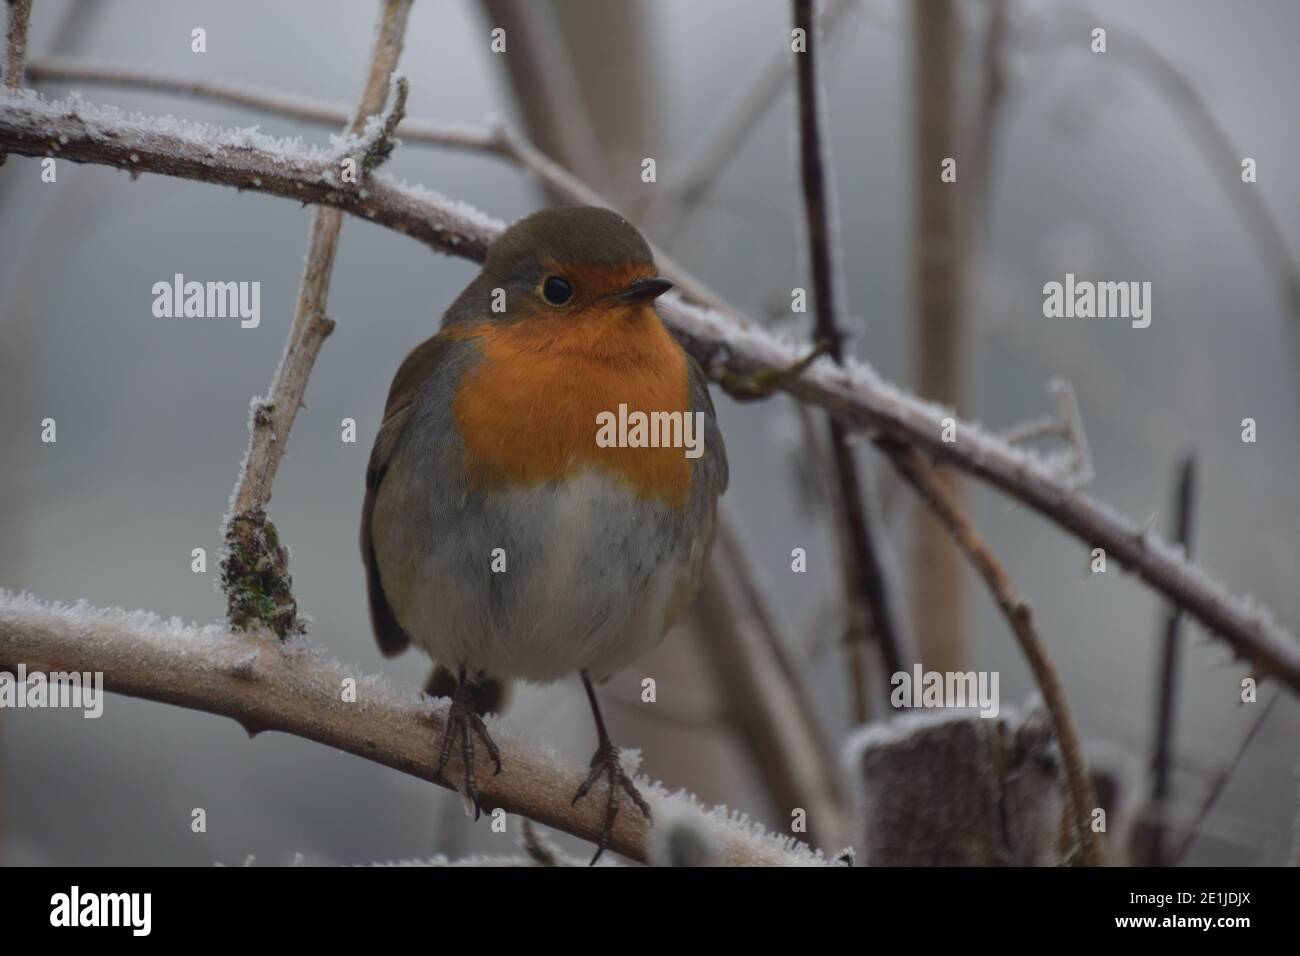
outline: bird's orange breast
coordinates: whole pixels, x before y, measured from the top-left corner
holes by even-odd
[[[593,467],[605,471],[642,498],[658,499],[678,508],[685,505],[691,484],[691,462],[679,447],[603,447],[597,442],[598,416],[626,404],[628,411],[690,413],[688,369],[684,354],[649,306],[630,313],[591,309],[579,316],[537,316],[509,323],[482,323],[455,331],[456,337],[474,339],[482,351],[482,361],[465,370],[453,408],[465,449],[465,465],[472,485],[498,489],[560,481]]]

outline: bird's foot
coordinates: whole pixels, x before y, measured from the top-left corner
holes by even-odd
[[[475,711],[473,698],[468,686],[462,680],[453,693],[442,736],[442,742],[435,777],[441,779],[452,752],[453,745],[459,737],[463,774],[462,794],[467,802],[467,811],[472,804],[475,821],[481,814],[475,774],[475,737],[481,740],[495,766],[494,775],[500,773],[502,764],[499,750],[487,731],[485,724]]]
[[[615,822],[619,809],[619,790],[626,792],[648,822],[652,819],[651,809],[623,769],[618,748],[610,743],[604,743],[595,752],[590,763],[591,771],[576,793],[571,805],[575,805],[589,793],[592,787],[602,776],[607,778],[608,790],[605,820],[595,853],[590,862],[593,866],[611,842]]]

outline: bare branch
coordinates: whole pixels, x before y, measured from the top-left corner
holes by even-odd
[[[821,359],[780,388],[797,399],[825,408],[850,427],[901,441],[998,488],[1042,514],[1089,546],[1105,548],[1109,558],[1128,568],[1221,637],[1262,676],[1276,676],[1300,692],[1300,642],[1260,604],[1234,596],[1168,545],[1078,489],[1041,457],[1013,446],[954,415],[951,409],[916,398],[881,378],[867,364],[851,359],[842,367]],[[480,261],[503,225],[466,205],[420,187],[401,184],[381,174],[369,178],[363,190],[345,189],[333,181],[330,158],[302,150],[270,149],[250,134],[186,127],[180,130],[79,103],[46,103],[30,94],[0,96],[0,149],[26,156],[58,155],[73,160],[232,186],[336,207],[417,238],[437,251]],[[664,321],[715,380],[728,373],[744,376],[791,366],[803,357],[807,346],[779,340],[754,322],[691,305],[670,295],[660,300]],[[945,417],[954,419],[956,442],[942,441]]]
[[[1167,611],[1161,645],[1161,664],[1158,677],[1155,739],[1152,756],[1152,803],[1161,810],[1172,797],[1171,775],[1181,644],[1181,632],[1184,615],[1181,608],[1171,604]],[[1175,540],[1190,557],[1195,503],[1195,455],[1188,452],[1179,464],[1175,506],[1176,521]],[[1160,866],[1165,864],[1165,825],[1163,819],[1156,819],[1150,826],[1145,835],[1141,861],[1143,865]]]
[[[24,84],[24,72],[27,43],[27,34],[32,4],[31,0],[7,0],[6,45],[6,56],[3,72],[3,85],[10,89],[21,89]],[[0,165],[4,164],[7,158],[4,152],[0,150]]]
[[[821,98],[816,56],[819,50],[812,0],[793,0],[794,28],[804,31],[805,51],[795,53],[800,141],[800,164],[815,312],[814,340],[827,343],[830,356],[840,365],[844,360],[844,335],[840,323],[841,310],[839,278],[836,267],[832,221],[834,200],[822,135]],[[870,633],[879,641],[883,665],[883,678],[887,689],[891,675],[903,669],[901,642],[890,598],[876,530],[871,523],[874,502],[867,499],[844,423],[828,417],[830,447],[838,486],[838,502],[849,547],[845,549],[845,586],[849,597],[851,641],[865,641]],[[867,721],[861,682],[856,680],[857,722]],[[854,668],[855,679],[862,670]]]
[[[435,780],[436,746],[449,702],[395,689],[378,676],[365,676],[330,659],[304,638],[282,643],[256,633],[229,631],[216,626],[199,629],[146,614],[48,605],[27,596],[0,592],[0,665],[43,670],[103,673],[106,690],[229,717],[253,734],[275,730],[312,740],[455,790],[459,778]],[[502,723],[488,719],[503,759],[503,771],[495,776],[485,754],[478,753],[478,791],[485,807],[498,807],[595,843],[603,828],[604,808],[589,800],[573,805],[570,799],[587,772],[522,739]],[[660,786],[640,785],[656,814],[692,813],[716,838],[727,865],[817,865],[826,860],[791,839],[770,834],[726,811],[700,809],[684,794],[669,796]],[[610,847],[635,860],[646,860],[647,824],[639,814],[620,814]],[[356,703],[342,700],[346,681],[355,681]]]
[[[1007,85],[1005,58],[1008,28],[1008,0],[991,0],[988,7],[981,60],[981,75],[980,92],[972,121],[965,132],[963,152],[965,160],[964,180],[975,185],[964,191],[966,207],[963,211],[967,241],[980,245],[987,237],[991,201],[993,156],[997,127]]]
[[[28,73],[33,81],[72,81],[174,94],[186,94],[258,110],[283,117],[335,127],[345,125],[352,114],[343,105],[288,92],[251,87],[239,82],[192,77],[105,61],[55,56],[34,59]],[[557,197],[572,204],[617,207],[499,118],[489,128],[424,120],[403,119],[394,131],[404,144],[418,144],[478,152],[511,162],[537,177]],[[713,291],[651,243],[660,273],[671,279],[688,300],[726,312],[730,307]]]
[[[1239,766],[1242,759],[1282,695],[1276,692],[1265,705],[1259,708],[1250,726],[1239,742],[1228,765],[1219,772],[1205,794],[1204,800],[1189,823],[1184,828],[1185,836],[1170,860],[1174,866],[1181,864],[1200,835],[1205,832],[1204,822],[1211,814]]]
[[[237,629],[263,623],[282,636],[303,629],[291,591],[287,568],[287,552],[279,546],[274,528],[265,516],[274,479],[319,349],[335,324],[325,316],[329,287],[342,221],[341,210],[322,206],[313,216],[306,262],[294,318],[284,352],[266,399],[256,401],[249,423],[250,439],[223,533],[226,549],[221,566],[221,580],[226,590],[229,619]],[[375,46],[363,95],[348,130],[357,141],[352,159],[359,181],[392,152],[391,136],[405,109],[407,82],[395,74],[412,0],[384,0]],[[389,112],[380,116],[386,93],[391,92]]]
[[[359,185],[342,183],[338,168],[344,152],[315,149],[245,131],[146,119],[109,108],[94,107],[77,98],[51,103],[26,93],[0,98],[0,146],[17,155],[57,157],[115,167],[136,175],[149,172],[278,196],[304,203],[334,207],[415,238],[439,251],[481,260],[503,223],[427,189],[403,184],[379,173]]]
[[[1269,262],[1291,312],[1300,314],[1300,269],[1276,219],[1256,187],[1244,189],[1236,176],[1228,174],[1228,170],[1239,170],[1243,155],[1237,150],[1200,95],[1186,77],[1141,35],[1108,22],[1107,29],[1119,45],[1134,53],[1133,63],[1146,72],[1167,97],[1209,156],[1215,172],[1213,178],[1222,185],[1228,202],[1238,208],[1264,257]]]
[[[177,95],[184,94],[337,129],[349,125],[354,111],[344,104],[290,92],[250,86],[242,82],[200,77],[189,77],[166,71],[106,60],[56,55],[47,55],[31,59],[26,75],[31,82],[80,83]],[[405,144],[417,144],[495,153],[509,159],[506,148],[498,141],[495,131],[490,128],[403,118],[395,131]]]
[[[1091,814],[1098,803],[1084,759],[1081,740],[1070,714],[1063,685],[1034,624],[1031,604],[1021,597],[1003,567],[962,511],[955,497],[915,452],[903,446],[886,444],[882,447],[900,473],[928,505],[981,576],[1009,624],[1026,658],[1052,720],[1062,754],[1070,801],[1076,847],[1088,865],[1101,865],[1103,859],[1100,835],[1091,828]]]
[[[718,183],[722,168],[733,159],[749,134],[783,91],[792,67],[788,49],[775,53],[718,112],[719,119],[690,144],[690,152],[679,164],[679,172],[659,190],[647,213],[647,220],[671,231],[675,221],[686,209],[698,205],[707,191]],[[830,0],[816,15],[819,31],[831,42],[845,40],[851,32],[840,23],[859,0]]]
[[[509,39],[509,55],[491,58],[501,64],[508,75],[529,137],[538,151],[589,182],[608,185],[608,151],[602,147],[601,130],[593,122],[571,49],[566,44],[566,33],[553,7],[521,0],[479,0],[490,26],[504,29]],[[563,194],[545,182],[553,197]]]
[[[913,373],[919,392],[945,404],[958,405],[965,399],[968,314],[964,305],[971,250],[961,198],[964,191],[942,180],[943,162],[958,158],[962,91],[960,87],[963,20],[955,0],[933,0],[906,6],[911,18],[912,163],[916,171],[912,179],[912,343]],[[951,547],[944,530],[923,511],[915,511],[911,563],[911,617],[920,659],[926,666],[940,671],[964,669],[970,655],[966,605],[966,587],[960,557]],[[959,500],[962,494],[960,475],[947,471],[940,476]]]
[[[6,88],[17,89],[23,87],[27,47],[27,36],[32,5],[32,0],[6,0],[7,12],[6,46],[7,50],[3,81]]]

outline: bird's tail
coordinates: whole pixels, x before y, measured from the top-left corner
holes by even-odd
[[[481,716],[490,713],[502,713],[508,705],[510,698],[510,684],[502,680],[481,675],[469,678],[469,691],[476,713]],[[425,693],[430,696],[439,697],[451,697],[457,687],[457,675],[439,663],[434,669],[425,685]]]

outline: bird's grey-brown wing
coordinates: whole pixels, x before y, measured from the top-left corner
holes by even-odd
[[[701,472],[693,478],[693,497],[699,493],[713,502],[724,493],[729,483],[729,469],[725,447],[708,387],[707,377],[699,363],[688,352],[687,357],[691,410],[705,413],[704,451],[697,465]]]
[[[382,422],[368,464],[360,533],[360,545],[366,572],[368,599],[373,634],[384,657],[395,656],[406,649],[411,641],[397,621],[384,591],[376,559],[372,531],[372,517],[378,493],[409,419],[414,401],[421,387],[434,372],[446,354],[451,342],[442,335],[437,335],[421,344],[409,354],[400,367],[391,385]]]
[[[704,412],[704,445],[702,455],[694,461],[691,488],[688,500],[684,526],[693,529],[688,560],[680,567],[667,614],[668,625],[672,626],[684,616],[698,592],[716,533],[717,521],[716,511],[718,498],[725,492],[729,482],[729,470],[725,446],[709,391],[706,375],[696,360],[687,354],[688,367],[690,412]]]

